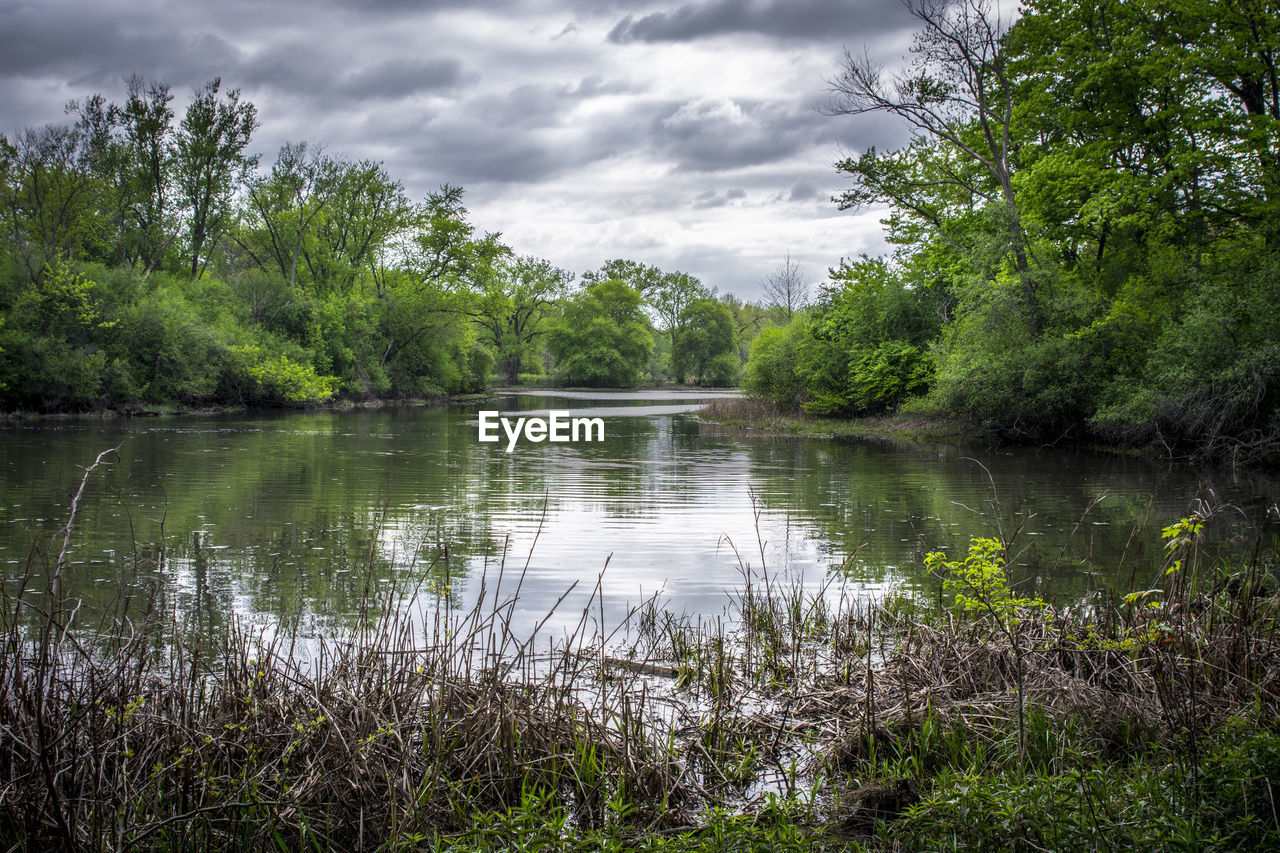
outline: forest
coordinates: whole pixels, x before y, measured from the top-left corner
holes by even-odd
[[[43,411],[130,408],[148,405],[315,405],[337,398],[421,398],[480,390],[493,379],[508,383],[553,378],[574,385],[622,387],[663,379],[731,384],[739,373],[738,322],[758,326],[761,311],[714,293],[692,277],[618,260],[583,276],[581,289],[571,290],[572,274],[543,259],[517,256],[496,233],[481,233],[469,220],[461,188],[447,185],[416,203],[381,163],[333,157],[309,142],[286,143],[268,167],[248,151],[258,122],[255,106],[215,79],[193,94],[180,118],[169,86],[132,77],[123,105],[95,95],[69,105],[72,124],[29,129],[3,144],[3,325],[0,329],[0,397],[8,409]]]
[[[885,204],[893,255],[839,265],[815,308],[757,339],[746,373],[746,387],[784,407],[844,417],[898,409],[971,419],[1012,438],[1044,444],[1070,440],[1157,447],[1171,455],[1274,461],[1280,448],[1280,80],[1280,18],[1273,3],[1233,2],[1116,3],[1099,0],[1035,0],[1003,31],[979,3],[912,3],[919,29],[905,70],[892,78],[866,58],[849,52],[831,84],[830,112],[837,116],[888,113],[912,130],[912,142],[896,151],[867,150],[836,164],[851,185],[837,200],[844,209]]]
[[[420,398],[479,391],[493,382],[624,388],[653,383],[738,385],[786,413],[846,419],[896,412],[972,422],[1013,441],[1079,442],[1154,448],[1169,455],[1273,463],[1280,454],[1280,137],[1279,19],[1265,2],[1112,3],[1101,0],[1036,0],[1005,26],[977,3],[910,3],[919,30],[900,70],[891,74],[860,52],[847,51],[829,83],[832,122],[885,113],[910,130],[910,143],[891,151],[868,149],[837,162],[845,188],[833,201],[843,209],[884,209],[891,254],[838,261],[813,299],[791,259],[762,275],[766,300],[748,304],[684,273],[620,258],[577,276],[546,259],[523,257],[470,220],[462,187],[447,185],[416,201],[382,163],[331,156],[315,142],[288,142],[270,163],[252,152],[257,108],[216,78],[192,93],[184,108],[164,83],[131,77],[123,104],[95,95],[68,104],[66,124],[27,129],[0,142],[0,406],[9,411],[135,410],[156,405],[315,405],[338,399]]]

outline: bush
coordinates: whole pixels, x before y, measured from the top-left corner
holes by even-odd
[[[796,372],[799,343],[807,331],[804,319],[797,318],[785,327],[773,327],[762,330],[753,343],[747,363],[744,369],[744,387],[750,395],[767,401],[791,412],[798,408],[804,397],[805,389]]]
[[[244,360],[244,375],[249,380],[248,392],[251,397],[262,402],[301,405],[321,403],[331,399],[339,382],[335,378],[319,376],[311,365],[300,363],[292,360],[286,355],[263,357],[257,347],[241,347],[236,351]]]
[[[103,402],[102,374],[114,363],[111,344],[120,336],[119,319],[102,299],[102,287],[67,261],[58,258],[45,267],[42,274],[34,284],[16,278],[12,279],[8,314],[0,330],[0,393],[8,406],[23,406],[40,409],[87,408]]]
[[[722,353],[712,358],[706,366],[701,384],[713,387],[729,387],[735,384],[741,371],[741,364],[736,353]]]
[[[911,344],[895,340],[884,342],[874,349],[865,351],[851,361],[849,381],[849,399],[855,409],[863,413],[872,414],[895,408],[908,397],[922,394],[927,390],[932,372],[932,365],[925,353]]]

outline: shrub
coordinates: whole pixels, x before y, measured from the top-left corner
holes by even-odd
[[[868,415],[894,408],[908,397],[922,394],[927,390],[932,372],[932,366],[927,356],[917,347],[903,341],[894,340],[884,342],[874,349],[865,351],[851,361],[848,396],[855,409]]]
[[[753,343],[743,375],[743,384],[749,394],[789,410],[795,410],[804,399],[805,387],[796,374],[799,343],[805,333],[805,322],[798,317],[785,327],[773,327],[762,330]]]
[[[303,364],[292,360],[286,355],[264,358],[256,347],[240,347],[237,352],[249,362],[243,370],[250,383],[250,394],[257,399],[266,402],[302,405],[321,403],[331,399],[339,382],[335,378],[319,376],[311,365]]]

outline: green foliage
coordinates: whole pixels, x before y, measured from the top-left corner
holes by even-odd
[[[245,154],[257,121],[255,107],[215,79],[196,91],[179,124],[168,86],[132,78],[123,105],[96,95],[70,106],[76,125],[31,131],[0,145],[0,205],[6,227],[0,238],[0,404],[7,408],[73,409],[146,403],[311,405],[344,396],[426,396],[482,389],[498,356],[505,367],[534,353],[534,339],[566,278],[543,261],[512,260],[496,234],[479,235],[468,221],[461,188],[446,186],[415,206],[380,163],[333,158],[304,142],[286,144],[267,174],[253,174],[258,160]]]
[[[1046,602],[1037,597],[1018,597],[1011,590],[1005,570],[1004,545],[996,539],[976,537],[971,540],[967,556],[962,560],[947,561],[944,552],[932,552],[925,556],[924,565],[931,573],[942,578],[944,591],[953,594],[956,605],[967,614],[989,616],[1006,629],[1018,623],[1020,610],[1031,608],[1043,608]]]
[[[697,300],[710,299],[712,294],[697,278],[681,272],[663,273],[656,278],[650,268],[642,268],[643,272],[636,277],[636,284],[644,285],[649,304],[660,325],[667,333],[667,339],[670,346],[670,369],[673,377],[677,383],[683,383],[690,370],[688,354],[691,346],[696,349],[697,344],[685,345],[682,350],[680,342],[686,327],[685,311]]]
[[[36,282],[13,281],[7,295],[10,303],[6,323],[0,327],[0,392],[10,406],[36,408],[85,408],[98,402],[104,394],[104,381],[116,362],[101,344],[119,339],[119,321],[102,301],[100,287],[60,256],[45,267]]]
[[[557,360],[556,371],[561,381],[569,385],[593,387],[633,387],[645,381],[645,368],[654,348],[653,337],[641,308],[641,294],[620,280],[608,279],[591,285],[567,301],[562,308],[562,315],[554,324],[548,336],[547,348]]]
[[[1213,735],[1213,747],[1205,757],[1198,779],[1177,764],[1156,755],[1111,765],[1094,764],[1081,755],[1064,768],[1027,774],[1011,771],[993,772],[977,764],[946,769],[934,775],[930,789],[891,827],[895,841],[913,849],[1085,850],[1098,849],[1148,850],[1189,849],[1213,851],[1274,849],[1280,842],[1280,832],[1271,810],[1268,789],[1280,775],[1280,734],[1233,721]]]
[[[548,330],[547,318],[558,300],[563,296],[573,275],[554,266],[547,260],[530,257],[517,257],[497,263],[487,272],[475,291],[469,312],[474,319],[480,340],[494,352],[503,379],[509,383],[516,383],[523,363],[534,354],[537,342]]]
[[[908,285],[905,273],[882,260],[863,259],[833,271],[833,283],[799,324],[793,322],[785,338],[771,338],[761,353],[755,369],[748,367],[748,377],[758,393],[776,403],[814,415],[841,416],[878,413],[896,408],[905,400],[928,390],[933,365],[924,349],[937,332],[936,295],[927,289]],[[794,379],[784,379],[789,369]]]
[[[1276,323],[1280,170],[1274,144],[1280,125],[1280,82],[1270,69],[1280,20],[1268,4],[1110,3],[1099,0],[1035,0],[1003,31],[992,10],[949,2],[913,7],[920,31],[912,49],[912,76],[895,89],[851,53],[836,84],[838,112],[885,112],[902,120],[917,135],[897,151],[868,150],[837,164],[855,183],[839,199],[845,209],[888,204],[888,235],[913,291],[929,294],[934,328],[921,334],[894,332],[873,340],[855,331],[895,326],[860,266],[852,294],[820,303],[798,374],[806,386],[805,408],[812,413],[850,415],[893,405],[894,394],[865,393],[884,381],[847,388],[851,364],[867,365],[865,351],[893,338],[929,352],[935,370],[927,388],[928,409],[982,423],[1009,437],[1041,441],[1092,437],[1235,461],[1280,459],[1280,326]]]
[[[576,825],[552,796],[544,793],[524,797],[519,806],[500,813],[474,813],[466,830],[451,837],[439,837],[434,849],[456,853],[485,853],[515,850],[545,850],[565,853],[605,851],[648,851],[652,853],[793,853],[850,849],[842,839],[813,827],[813,818],[797,801],[770,795],[754,814],[740,813],[723,808],[708,808],[696,816],[696,825],[678,831],[654,832],[616,822],[601,830]]]
[[[142,296],[128,309],[124,326],[130,343],[129,364],[139,397],[152,402],[174,401],[188,403],[217,398],[226,388],[224,382],[232,362],[232,346],[246,335],[228,312],[219,309],[216,303],[202,306],[200,296],[210,296],[217,286],[208,282],[201,292],[188,293],[179,283],[158,276],[156,289]]]
[[[174,182],[189,213],[186,225],[186,249],[191,276],[198,275],[208,261],[207,248],[221,237],[231,217],[231,198],[236,188],[246,180],[257,159],[243,154],[257,125],[256,108],[251,102],[240,103],[239,90],[232,90],[219,99],[220,79],[215,77],[196,92],[173,141]]]
[[[1131,442],[1161,441],[1222,456],[1268,452],[1280,426],[1280,317],[1274,309],[1280,297],[1280,257],[1256,258],[1257,249],[1250,249],[1248,255],[1230,263],[1191,299],[1183,317],[1158,329],[1147,347],[1140,368],[1121,375],[1110,385],[1091,423],[1105,438]]]
[[[893,151],[867,149],[836,164],[852,183],[838,198],[842,209],[884,205],[892,258],[840,262],[822,296],[781,332],[765,331],[776,318],[760,306],[721,299],[697,278],[618,258],[583,276],[592,287],[619,280],[638,294],[654,325],[565,300],[570,276],[547,261],[514,257],[498,236],[471,223],[460,187],[446,185],[416,204],[381,163],[334,157],[303,141],[288,143],[264,170],[250,154],[258,110],[214,77],[180,109],[168,85],[132,77],[120,104],[96,94],[68,105],[71,124],[30,129],[0,140],[0,401],[6,408],[75,409],[142,402],[226,402],[437,394],[481,388],[494,370],[509,383],[555,356],[550,372],[573,384],[628,386],[649,379],[725,386],[741,378],[750,392],[786,410],[841,417],[872,415],[912,406],[952,416],[1019,440],[1099,439],[1236,462],[1280,460],[1280,80],[1272,71],[1280,18],[1270,3],[1032,0],[1016,18],[996,21],[993,8],[949,1],[912,6],[919,27],[902,84],[890,87],[852,51],[834,83],[836,113],[888,112],[913,130],[909,143]],[[264,374],[250,375],[235,350],[259,346]]]
[[[319,377],[311,365],[298,363],[283,354],[272,358],[264,358],[257,347],[244,347],[236,350],[236,355],[245,360],[244,373],[251,382],[246,391],[249,396],[263,402],[299,405],[322,403],[331,398],[335,390],[336,380],[331,377]]]
[[[886,341],[873,350],[865,351],[851,361],[849,383],[849,401],[857,412],[878,412],[891,409],[908,397],[919,395],[927,389],[932,372],[930,360],[919,348],[903,341]]]
[[[796,373],[800,345],[806,333],[807,322],[801,314],[785,327],[770,327],[761,331],[751,346],[750,356],[745,366],[743,384],[749,394],[789,410],[794,410],[804,398],[805,388]]]
[[[731,311],[718,300],[704,297],[692,300],[679,315],[680,332],[673,345],[672,366],[677,377],[692,376],[700,385],[730,386],[736,380],[740,367],[736,354],[736,330]]]

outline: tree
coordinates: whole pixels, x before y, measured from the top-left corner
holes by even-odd
[[[130,240],[132,225],[131,207],[133,203],[130,149],[119,133],[119,108],[111,104],[100,94],[94,94],[82,101],[72,101],[67,106],[67,113],[77,117],[75,127],[83,140],[85,163],[95,182],[94,190],[99,223],[93,242],[85,247],[88,256],[121,265],[132,263]]]
[[[241,103],[239,90],[232,90],[219,100],[220,78],[215,78],[196,91],[176,135],[174,153],[176,181],[186,212],[191,276],[196,277],[208,262],[207,253],[221,236],[230,212],[232,193],[250,177],[258,159],[244,154],[252,133],[258,126],[255,106],[250,102]]]
[[[651,291],[649,301],[663,328],[667,332],[671,345],[673,370],[677,383],[683,383],[685,376],[685,362],[677,360],[675,356],[683,324],[683,315],[686,308],[695,300],[710,297],[711,293],[698,279],[681,272],[664,274],[655,291]]]
[[[748,393],[789,411],[797,410],[806,396],[806,387],[796,374],[799,349],[805,339],[807,326],[804,315],[800,315],[789,326],[765,328],[754,340],[744,371],[744,386]]]
[[[732,294],[726,294],[719,299],[730,311],[734,319],[739,361],[745,364],[748,358],[753,341],[770,323],[775,322],[768,309],[760,304],[748,302],[743,302]]]
[[[494,351],[501,374],[508,383],[517,383],[521,367],[535,340],[546,332],[545,318],[573,278],[573,274],[555,267],[549,261],[530,257],[517,257],[494,265],[480,284],[473,303],[467,312],[479,327],[481,338]]]
[[[809,283],[799,265],[793,262],[789,251],[780,265],[766,276],[762,283],[762,289],[769,305],[781,309],[788,323],[792,320],[794,313],[808,303]]]
[[[175,114],[169,104],[173,100],[168,84],[158,82],[146,83],[135,74],[127,81],[127,96],[124,107],[111,107],[111,118],[122,130],[128,155],[126,188],[131,224],[127,256],[142,263],[144,275],[161,266],[167,251],[176,237],[179,229],[173,203],[172,171],[173,157],[172,122]]]
[[[369,261],[376,288],[375,296],[385,341],[377,366],[394,378],[397,372],[412,373],[406,362],[413,361],[418,372],[437,377],[456,370],[457,378],[439,384],[450,389],[476,389],[486,382],[494,353],[504,345],[506,312],[514,307],[495,291],[510,251],[493,231],[478,236],[462,203],[463,189],[447,184],[406,213],[398,194],[389,197],[378,218],[389,230],[401,216],[407,216],[409,234],[392,246],[401,262],[389,268],[370,255]],[[486,316],[476,320],[479,334],[458,318],[473,315],[474,310]],[[376,200],[373,194],[365,191],[366,205]]]
[[[254,179],[249,185],[244,215],[246,232],[238,241],[258,266],[264,269],[274,265],[287,280],[291,289],[297,286],[299,261],[313,224],[329,202],[334,185],[330,175],[334,168],[333,161],[323,156],[322,150],[303,142],[283,144],[269,175]]]
[[[642,300],[639,292],[622,281],[611,279],[590,285],[564,304],[562,316],[554,323],[548,335],[547,348],[556,359],[556,372],[565,384],[592,387],[633,387],[643,383],[645,367],[654,348],[653,337],[641,307]]]
[[[75,129],[63,126],[47,126],[39,129],[26,129],[13,143],[0,136],[0,189],[6,237],[29,282],[34,283],[40,279],[49,263],[60,257],[75,256],[96,230],[97,210],[92,177],[87,167],[82,134]]]
[[[501,243],[501,233],[489,232],[477,237],[475,227],[468,220],[468,212],[462,202],[464,192],[461,187],[446,184],[430,195],[419,210],[415,234],[407,247],[404,268],[410,270],[421,287],[437,286],[453,289],[480,290],[494,277],[495,265],[510,254],[510,249]]]
[[[421,223],[425,216],[405,196],[401,182],[392,179],[382,163],[365,160],[354,163],[337,161],[330,170],[327,179],[330,183],[325,209],[315,228],[315,240],[303,243],[303,256],[312,279],[321,291],[347,293],[352,289],[362,270],[374,264],[389,244]]]
[[[886,82],[883,68],[871,60],[868,53],[857,58],[846,49],[841,72],[830,84],[834,96],[827,109],[832,115],[858,115],[882,111],[904,120],[915,138],[933,139],[979,165],[995,186],[1007,241],[1021,285],[1026,323],[1035,334],[1042,322],[1038,296],[1028,261],[1026,238],[1014,186],[1016,140],[1013,135],[1015,84],[1008,72],[1008,60],[1003,43],[1004,23],[991,15],[989,0],[904,0],[908,10],[922,25],[911,48],[912,59],[907,71]],[[877,182],[873,156],[870,162],[845,160],[840,167],[858,180],[866,173],[871,193],[846,195],[847,205],[874,200]],[[984,196],[983,188],[975,183],[971,188],[975,195]]]
[[[585,286],[611,280],[621,281],[637,291],[643,296],[652,296],[662,287],[666,275],[659,268],[634,261],[622,259],[613,259],[606,262],[599,270],[586,272],[581,277]]]
[[[711,297],[700,297],[689,302],[679,316],[681,333],[673,345],[672,361],[677,377],[692,375],[700,385],[730,385],[736,380],[740,365],[735,352],[736,334],[732,313],[725,305]]]
[[[1280,147],[1275,143],[1280,133],[1280,41],[1277,37],[1277,22],[1280,18],[1280,4],[1273,0],[1177,0],[1166,5],[1149,1],[1144,5],[1152,18],[1168,25],[1157,34],[1173,46],[1191,72],[1213,81],[1210,96],[1221,94],[1235,108],[1226,112],[1226,121],[1239,149],[1249,150],[1259,169],[1255,195],[1269,215],[1260,221],[1273,241],[1280,232],[1275,209],[1280,205]]]
[[[424,283],[415,272],[401,268],[383,271],[380,294],[372,301],[371,308],[379,318],[380,328],[375,342],[379,349],[375,364],[365,367],[374,391],[383,391],[377,385],[384,382],[388,387],[409,388],[420,394],[480,390],[487,381],[493,354],[477,339],[476,328],[470,323],[460,321],[471,307],[473,296],[468,291],[448,288],[438,279]]]
[[[888,409],[925,390],[930,372],[924,349],[938,334],[939,322],[932,293],[918,284],[912,285],[907,274],[882,259],[863,258],[831,270],[832,284],[805,316],[809,319],[791,353],[781,348],[775,351],[792,359],[794,373],[803,385],[803,409],[810,414],[833,416],[873,414]]]

